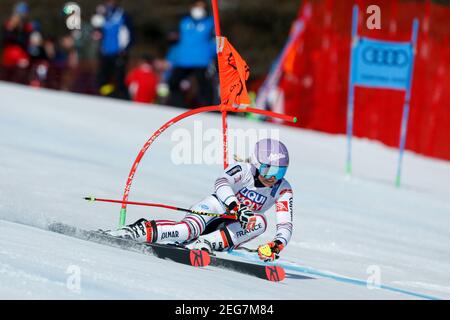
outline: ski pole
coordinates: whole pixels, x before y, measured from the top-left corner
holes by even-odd
[[[159,207],[177,211],[179,211],[214,217],[218,217],[228,219],[237,220],[236,215],[232,215],[217,213],[213,213],[201,212],[189,209],[182,208],[169,205],[153,203],[149,203],[129,201],[125,201],[109,199],[105,199],[92,197],[84,197],[84,199],[90,202],[105,202],[125,204],[142,206]]]

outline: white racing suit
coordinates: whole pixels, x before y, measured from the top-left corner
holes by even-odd
[[[215,192],[190,208],[195,211],[213,213],[225,213],[228,206],[234,201],[248,206],[255,214],[256,220],[255,227],[250,230],[244,230],[238,221],[196,214],[189,214],[179,222],[164,220],[155,220],[157,232],[154,232],[152,241],[162,243],[166,242],[175,243],[184,243],[199,237],[203,238],[210,242],[214,250],[220,250],[238,247],[240,245],[251,240],[265,232],[268,224],[264,213],[275,204],[276,208],[276,234],[273,240],[279,240],[285,247],[292,236],[293,220],[293,192],[289,183],[284,178],[280,180],[272,187],[264,187],[256,177],[257,171],[255,167],[248,163],[240,163],[229,166],[215,182]],[[209,230],[213,226],[213,231]]]

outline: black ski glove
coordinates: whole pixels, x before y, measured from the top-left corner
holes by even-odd
[[[235,214],[237,215],[239,223],[240,223],[242,228],[248,230],[254,228],[254,226],[256,219],[252,210],[245,205],[243,204],[238,204],[234,201],[229,205],[229,209],[230,213]]]

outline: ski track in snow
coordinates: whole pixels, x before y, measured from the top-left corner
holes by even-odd
[[[0,82],[0,265],[0,299],[319,299],[415,299],[421,296],[450,299],[450,235],[447,230],[450,223],[450,163],[407,152],[404,158],[402,188],[398,189],[393,186],[398,154],[396,150],[365,139],[354,139],[354,176],[347,180],[343,174],[346,141],[344,135],[333,135],[255,122],[234,117],[229,118],[229,128],[252,129],[279,129],[280,137],[289,147],[292,161],[287,176],[294,190],[295,225],[293,239],[281,256],[285,264],[303,267],[305,272],[286,270],[289,277],[282,283],[272,283],[233,272],[209,267],[202,270],[140,254],[59,235],[45,230],[49,222],[58,221],[89,229],[114,228],[118,221],[119,206],[108,204],[89,204],[81,198],[90,195],[117,199],[121,197],[128,172],[140,148],[158,127],[183,110],[161,106],[143,106],[115,100],[44,90],[35,90]],[[214,181],[222,165],[173,165],[171,152],[177,141],[171,141],[171,134],[179,127],[193,132],[193,120],[202,120],[203,129],[220,128],[221,120],[219,114],[203,114],[186,119],[170,128],[155,141],[140,164],[131,191],[130,200],[152,201],[188,207],[212,191]],[[181,219],[181,213],[129,206],[127,222],[142,217]],[[363,285],[371,266],[379,267],[382,286],[394,288],[404,292],[368,288]],[[265,234],[246,245],[254,246],[272,238],[275,224],[274,213],[273,209],[267,213],[269,226]],[[80,269],[80,291],[70,289],[71,265]],[[358,284],[342,281],[338,278],[358,279]]]

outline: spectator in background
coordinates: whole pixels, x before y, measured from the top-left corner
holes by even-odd
[[[154,61],[153,57],[147,55],[143,55],[139,61],[137,67],[131,70],[128,74],[125,81],[131,99],[136,102],[145,103],[153,103],[155,100],[158,81],[158,77],[154,70]]]
[[[133,42],[133,29],[131,25],[131,20],[120,6],[118,0],[106,0],[104,3],[104,19],[99,26],[102,34],[102,37],[100,45],[99,68],[98,80],[100,89],[100,93],[124,99],[128,99],[127,89],[125,85],[125,77],[130,48]],[[113,87],[113,93],[109,88]]]
[[[28,53],[30,61],[29,84],[34,87],[45,87],[47,82],[49,66],[49,57],[45,49],[44,45],[44,41],[41,33],[38,27],[35,27],[35,30],[31,33],[29,38]]]
[[[177,52],[179,32],[175,30],[171,30],[167,35],[166,39],[168,47],[165,57],[162,59],[156,59],[154,62],[154,68],[157,73],[159,78],[159,82],[157,86],[157,91],[158,99],[157,103],[162,104],[168,104],[169,95],[170,91],[169,86],[169,81],[171,77],[171,73],[173,69],[175,62]]]
[[[162,81],[166,83],[168,83],[171,76],[171,73],[176,63],[178,47],[179,39],[179,35],[178,31],[174,30],[172,30],[168,33],[167,37],[168,49],[165,57],[167,64],[167,66],[164,72]]]
[[[29,37],[33,30],[33,25],[28,19],[29,8],[26,2],[19,2],[14,7],[12,14],[4,24],[2,29],[3,41],[3,46],[2,65],[4,69],[4,80],[26,84],[27,80],[28,69],[30,62],[28,51]]]
[[[185,93],[189,88],[189,84],[188,77],[194,76],[198,90],[195,98],[193,102],[197,106],[211,105],[213,102],[213,87],[211,81],[208,77],[208,67],[212,62],[215,55],[214,26],[213,18],[208,14],[206,1],[195,1],[191,7],[190,15],[183,18],[179,25],[179,39],[177,44],[172,49],[170,56],[172,67],[169,83],[170,97],[168,103],[175,106],[185,106]]]
[[[73,89],[76,78],[76,72],[79,64],[79,60],[78,53],[75,47],[75,40],[72,33],[68,33],[61,38],[59,42],[59,52],[61,57],[62,67],[63,65],[61,76],[61,89],[66,91],[70,91]]]
[[[48,75],[46,83],[46,87],[49,88],[59,90],[61,87],[61,75],[63,71],[64,65],[61,63],[60,65],[61,57],[61,52],[57,46],[56,41],[54,37],[48,37],[44,38],[44,42],[43,46],[49,60],[49,66]]]
[[[76,53],[77,61],[74,71],[74,79],[72,85],[71,91],[82,93],[97,94],[95,77],[93,77],[92,71],[97,69],[98,65],[97,60],[98,59],[99,47],[101,36],[101,32],[96,29],[95,23],[96,23],[95,19],[99,17],[93,16],[90,23],[81,19],[81,30],[72,30],[70,34],[74,41],[74,49]]]

